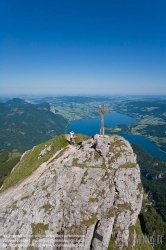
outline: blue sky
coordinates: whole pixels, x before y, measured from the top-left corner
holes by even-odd
[[[128,0],[87,0],[30,0],[26,1],[22,0],[0,0],[0,93],[9,94],[44,94],[48,95],[53,94],[114,94],[166,94],[166,4],[165,0],[146,0],[142,1]]]

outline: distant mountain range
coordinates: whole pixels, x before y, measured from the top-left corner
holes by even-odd
[[[48,103],[44,103],[36,105],[30,103],[18,98],[13,98],[15,99],[10,100],[5,103],[0,103],[0,150],[13,150],[23,152],[31,148],[35,145],[48,140],[53,137],[55,137],[60,134],[65,132],[65,129],[68,123],[67,119],[66,119],[60,115],[52,113],[50,110],[50,106]]]

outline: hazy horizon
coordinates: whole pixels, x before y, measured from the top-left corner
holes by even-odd
[[[37,93],[39,94],[31,93],[33,94],[26,93],[28,94],[21,93],[23,94],[16,93],[18,94],[12,93],[0,93],[0,98],[19,98],[21,99],[25,97],[39,98],[43,98],[64,97],[90,97],[95,98],[100,97],[104,98],[119,97],[147,97],[151,98],[156,97],[162,97],[166,98],[166,94],[90,94],[92,95],[84,94],[43,94]]]

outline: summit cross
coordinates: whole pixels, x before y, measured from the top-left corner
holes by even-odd
[[[101,109],[99,110],[95,110],[95,112],[100,114],[101,116],[101,124],[100,131],[100,135],[103,135],[104,137],[104,114],[109,113],[110,113],[110,110],[105,110],[104,107],[104,103],[101,103]]]

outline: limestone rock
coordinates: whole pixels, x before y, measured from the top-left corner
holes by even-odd
[[[38,170],[31,178],[19,184],[12,190],[11,188],[0,195],[0,202],[2,205],[0,211],[1,225],[0,229],[1,239],[4,249],[45,249],[54,250],[67,249],[71,250],[75,249],[80,250],[103,250],[107,249],[111,238],[113,237],[119,249],[126,248],[131,244],[130,249],[134,249],[134,241],[135,233],[131,230],[135,224],[141,208],[143,193],[140,178],[140,171],[134,154],[130,145],[126,140],[119,136],[101,136],[97,135],[92,139],[88,139],[78,146],[69,145],[66,149],[62,151],[45,164],[45,168],[42,172]],[[47,148],[44,151],[51,150]]]
[[[51,146],[49,146],[45,148],[40,152],[39,157],[39,158],[45,155],[46,153],[47,155],[47,152],[51,151]]]

